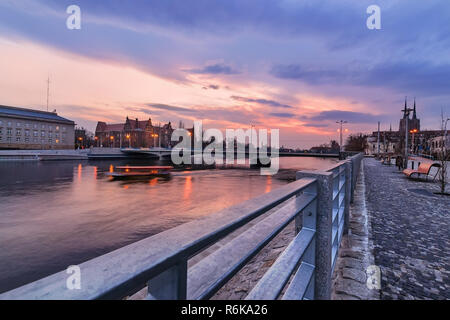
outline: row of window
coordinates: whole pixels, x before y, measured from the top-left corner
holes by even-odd
[[[10,136],[3,138],[3,136],[0,136],[0,142],[12,143],[14,140],[17,144],[18,143],[22,142],[22,138],[20,137],[16,137],[15,140]],[[55,143],[58,144],[61,142],[61,143],[65,143],[65,139],[63,139],[60,141],[59,139],[54,140],[51,138],[50,138],[47,140],[43,138],[41,138],[40,143],[44,144],[46,143],[51,144]],[[35,143],[39,143],[39,139],[38,138],[34,138],[32,139],[28,137],[23,138],[23,142],[28,143],[32,143],[31,142]]]
[[[38,128],[51,130],[60,131],[60,130],[64,132],[66,131],[66,127],[57,125],[56,126],[43,124],[39,124],[35,123],[31,124],[29,123],[15,122],[15,126],[16,128],[20,128],[24,127],[25,128],[29,128],[38,129]],[[8,126],[6,127],[12,127],[13,125],[14,124],[10,121],[4,123]],[[1,119],[0,121],[0,126],[4,125],[3,124],[3,122]]]
[[[52,138],[53,136],[53,132],[49,130],[48,135],[46,131],[41,131],[41,137],[47,137]],[[13,129],[11,128],[6,128],[6,135],[8,136],[12,136],[13,134]],[[23,134],[27,137],[30,136],[31,132],[29,129],[25,129]],[[16,136],[22,136],[22,129],[16,129]],[[39,136],[39,131],[37,130],[33,130],[33,134],[34,138]],[[4,135],[3,134],[3,129],[4,128],[0,127],[0,136]],[[55,132],[55,138],[59,138],[59,132]],[[66,133],[62,133],[61,135],[63,139],[64,138],[66,137]]]

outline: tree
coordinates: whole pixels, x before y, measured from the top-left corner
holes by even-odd
[[[331,140],[330,142],[330,146],[333,151],[337,151],[338,152],[340,151],[340,147],[339,143],[335,140]]]
[[[440,183],[440,194],[444,195],[446,190],[447,180],[447,169],[448,161],[450,157],[450,153],[446,145],[447,139],[447,130],[446,126],[450,118],[444,119],[443,111],[441,114],[441,129],[442,133],[441,148],[441,152],[438,153],[438,157],[440,164],[439,185]]]
[[[367,147],[367,135],[361,134],[363,133],[359,133],[357,134],[351,134],[347,139],[345,147],[345,150],[348,151],[364,152]]]

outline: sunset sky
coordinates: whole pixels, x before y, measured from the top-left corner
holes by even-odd
[[[415,96],[422,128],[438,128],[441,108],[448,114],[450,110],[450,6],[447,0],[436,1],[294,0],[135,0],[131,1],[113,0],[98,1],[86,0],[0,0],[0,104],[46,110],[47,76],[51,78],[50,109],[92,131],[98,121],[122,122],[126,116],[143,120],[151,117],[153,123],[172,121],[176,127],[180,119],[190,126],[195,119],[203,120],[205,127],[230,128],[280,128],[280,144],[291,147],[308,147],[339,138],[337,120],[348,120],[348,133],[375,131],[379,120],[382,129],[397,128],[406,95],[411,106]],[[66,8],[73,3],[81,8],[82,30],[66,29]],[[381,30],[370,30],[366,27],[367,7],[374,3],[381,7]]]

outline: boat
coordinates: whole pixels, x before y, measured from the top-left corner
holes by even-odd
[[[162,177],[169,177],[173,168],[172,166],[116,166],[113,172],[111,172],[105,174],[115,179],[134,178]]]

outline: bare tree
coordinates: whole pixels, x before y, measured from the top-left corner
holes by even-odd
[[[450,119],[450,118],[445,119],[442,111],[441,114],[441,129],[442,133],[441,140],[441,152],[437,155],[440,163],[440,171],[439,178],[440,190],[440,194],[445,194],[447,182],[447,171],[448,167],[447,167],[450,154],[446,145],[447,139],[447,123]]]
[[[356,134],[353,134],[349,136],[346,143],[345,148],[346,151],[353,151],[364,152],[367,147],[367,135],[360,133]]]

